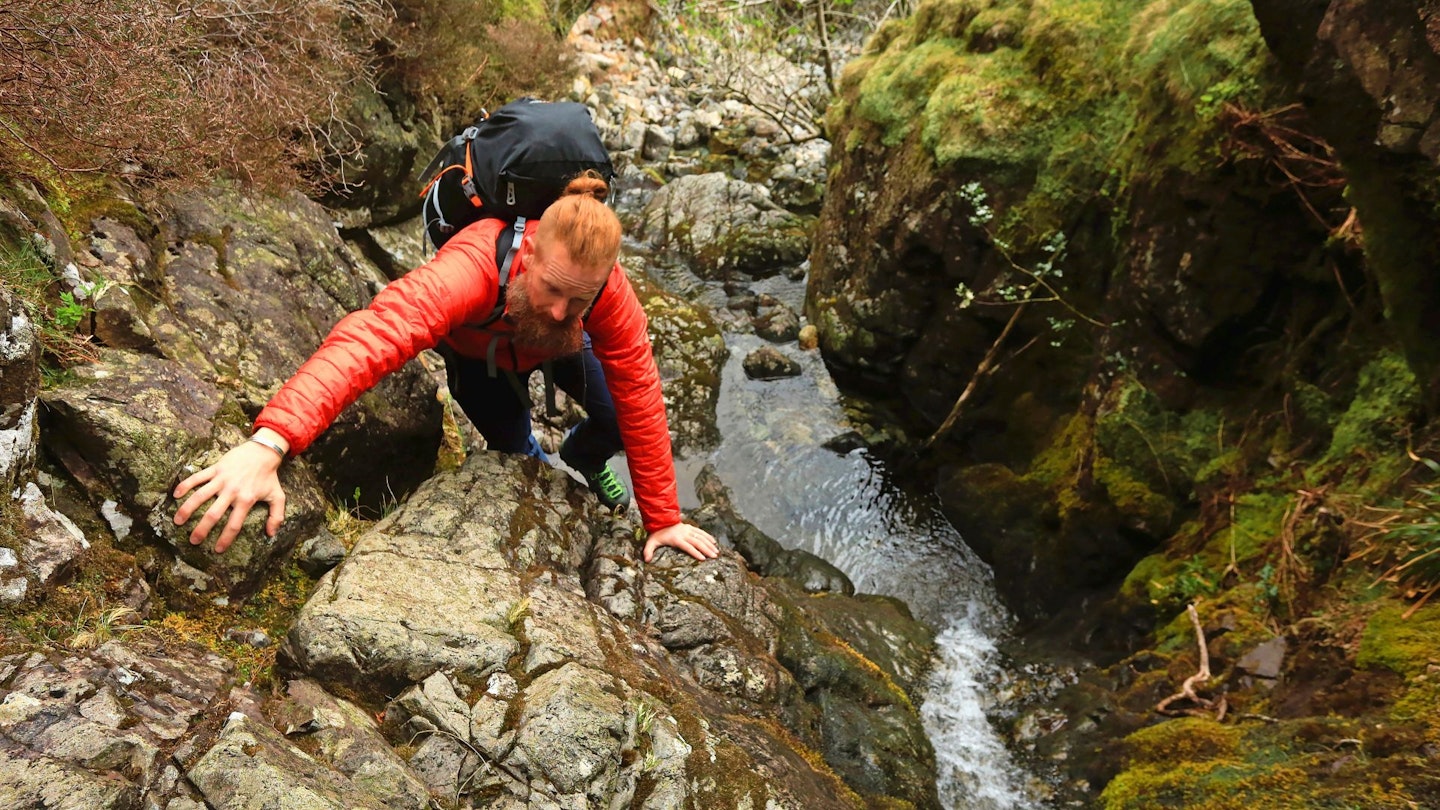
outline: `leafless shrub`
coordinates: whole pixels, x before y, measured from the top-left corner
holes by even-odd
[[[351,89],[373,77],[369,50],[391,17],[386,0],[0,0],[0,170],[11,172],[56,171],[125,174],[149,183],[183,185],[226,174],[264,185],[291,185],[302,179],[300,166],[342,165],[333,133],[341,126]]]
[[[654,0],[662,35],[668,46],[698,68],[694,71],[696,89],[710,96],[739,100],[773,121],[792,142],[822,137],[824,112],[835,90],[838,67],[858,55],[866,37],[887,19],[908,13],[910,0],[844,0]]]
[[[567,90],[574,71],[573,59],[556,29],[567,21],[503,18],[501,4],[456,2],[449,0],[394,0],[396,19],[388,35],[389,52],[385,54],[385,72],[411,97],[431,100],[442,114],[461,120],[472,120],[481,108],[491,108],[522,94],[552,99]]]

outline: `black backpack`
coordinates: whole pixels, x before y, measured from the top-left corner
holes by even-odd
[[[458,230],[484,217],[536,219],[560,196],[568,181],[588,169],[596,171],[609,184],[616,173],[587,107],[576,102],[544,102],[526,96],[483,116],[444,146],[422,173],[421,181],[431,178],[421,195],[424,200],[422,211],[426,236],[437,249]]]
[[[458,230],[485,217],[513,220],[511,227],[501,229],[497,241],[498,296],[492,312],[481,323],[467,324],[467,328],[484,329],[504,313],[506,288],[527,220],[538,218],[562,193],[569,181],[586,170],[595,170],[607,183],[613,182],[615,171],[587,107],[575,102],[546,102],[526,97],[504,105],[492,114],[482,112],[481,118],[442,147],[422,173],[421,180],[431,178],[421,193],[424,236],[438,249]],[[556,414],[552,372],[548,360],[544,365],[547,413]],[[506,374],[528,410],[529,395],[512,371]],[[493,341],[486,359],[488,376],[497,377]]]

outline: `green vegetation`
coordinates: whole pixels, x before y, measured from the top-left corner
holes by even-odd
[[[57,285],[47,263],[30,241],[8,242],[0,238],[0,287],[15,296],[37,329],[47,379],[72,364],[93,358],[93,350],[77,329],[92,311],[88,301],[77,301],[72,292],[51,293]]]
[[[1024,179],[1027,196],[1008,208],[1000,231],[1021,250],[1065,228],[1081,205],[1097,192],[1122,200],[1132,186],[1157,183],[1169,171],[1196,173],[1218,164],[1234,113],[1270,107],[1270,60],[1247,1],[1229,0],[940,0],[922,5],[913,17],[887,28],[843,74],[840,102],[829,113],[831,130],[849,124],[845,147],[852,150],[874,141],[890,147],[917,139],[939,168],[982,167],[988,177]]]
[[[1415,808],[1423,794],[1406,787],[1404,778],[1418,775],[1417,763],[1396,763],[1367,756],[1365,734],[1357,724],[1336,720],[1296,721],[1264,725],[1252,723],[1236,726],[1195,717],[1167,721],[1138,731],[1125,740],[1127,767],[1102,793],[1099,804],[1106,810],[1129,810],[1204,807],[1208,810],[1245,810],[1256,807],[1298,807],[1337,810],[1356,808]]]
[[[1330,445],[1317,466],[1322,473],[1335,465],[1354,460],[1369,464],[1383,462],[1386,458],[1403,459],[1405,447],[1403,438],[1420,410],[1420,393],[1417,380],[1402,356],[1395,352],[1385,350],[1360,370],[1352,400],[1335,425]],[[1386,471],[1393,475],[1396,471],[1391,463]]]

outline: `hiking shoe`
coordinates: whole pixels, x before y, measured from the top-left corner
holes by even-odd
[[[624,513],[630,502],[630,495],[624,483],[607,463],[596,472],[580,472],[590,489],[597,497],[603,507],[615,514]]]

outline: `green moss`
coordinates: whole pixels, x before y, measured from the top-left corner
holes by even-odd
[[[896,146],[912,136],[914,122],[921,122],[921,145],[937,167],[982,163],[989,173],[1024,178],[1029,193],[1011,204],[1001,229],[1017,246],[1050,235],[1093,195],[1161,182],[1168,172],[1208,172],[1220,157],[1227,134],[1224,113],[1227,105],[1262,110],[1271,100],[1271,62],[1248,2],[1239,0],[936,0],[922,3],[909,21],[891,26],[845,74],[839,100],[827,119],[832,133],[850,124],[875,130],[884,146]],[[846,148],[860,142],[851,131]]]
[[[1228,529],[1217,532],[1211,542],[1216,551],[1223,549],[1228,560],[1230,548],[1233,542],[1235,560],[1241,565],[1263,557],[1280,537],[1287,511],[1291,508],[1294,500],[1291,494],[1265,491],[1257,491],[1240,495],[1234,502],[1234,523]]]
[[[942,168],[961,160],[982,161],[986,163],[1027,162],[1039,155],[1036,135],[1044,132],[1033,127],[1034,121],[1053,115],[1053,98],[1033,82],[1018,53],[1002,49],[987,58],[958,62],[954,70],[935,86],[923,110],[922,123],[922,142],[933,154],[936,164]]]
[[[1153,490],[1145,483],[1135,478],[1129,469],[1106,458],[1100,458],[1096,464],[1096,479],[1104,487],[1110,502],[1136,525],[1148,528],[1154,534],[1167,534],[1176,508],[1172,499]]]
[[[1384,667],[1409,678],[1426,673],[1430,667],[1440,665],[1440,605],[1430,605],[1418,611],[1408,619],[1404,618],[1405,607],[1398,604],[1387,604],[1372,615],[1366,627],[1356,659],[1357,665],[1363,667]]]
[[[959,57],[958,41],[941,40],[894,52],[887,58],[879,60],[866,72],[860,82],[856,111],[860,116],[878,125],[882,132],[881,142],[886,146],[896,146],[908,136],[912,126],[925,108],[934,88],[949,77],[966,72],[967,67]]]
[[[1054,433],[1041,452],[1036,455],[1024,477],[1028,480],[1054,488],[1073,481],[1086,447],[1090,443],[1091,425],[1082,414],[1075,414],[1059,423]]]
[[[1391,708],[1390,716],[1396,721],[1420,724],[1425,738],[1432,745],[1440,744],[1440,716],[1437,716],[1436,707],[1440,705],[1440,678],[1432,675],[1409,686],[1404,693]]]
[[[1415,376],[1402,356],[1395,352],[1382,352],[1362,369],[1357,382],[1355,395],[1334,429],[1331,443],[1319,466],[1328,467],[1356,455],[1371,458],[1377,455],[1403,456],[1403,436],[1417,415],[1421,402],[1419,387]]]
[[[1406,755],[1388,756],[1386,746],[1403,750],[1415,743],[1412,730],[1375,727],[1368,732],[1355,722],[1332,719],[1311,719],[1239,726],[1195,718],[1169,721],[1137,732],[1125,740],[1127,766],[1107,787],[1100,797],[1100,806],[1111,809],[1198,808],[1209,810],[1251,810],[1256,807],[1323,808],[1338,810],[1423,807],[1427,783],[1434,783],[1426,772],[1424,761]]]
[[[1128,378],[1109,396],[1096,421],[1097,438],[1105,454],[1117,464],[1130,470],[1130,476],[1155,491],[1183,496],[1189,494],[1197,474],[1224,450],[1223,423],[1218,413],[1201,409],[1180,413],[1166,409],[1155,395],[1133,378]]]
[[[1152,554],[1140,560],[1130,571],[1121,585],[1118,592],[1119,598],[1130,603],[1154,603],[1157,598],[1156,587],[1170,572],[1173,564],[1164,554]]]
[[[1125,739],[1125,748],[1132,763],[1150,763],[1161,764],[1178,760],[1211,759],[1234,756],[1241,737],[1239,729],[1202,718],[1182,718],[1163,722],[1140,730]]]

